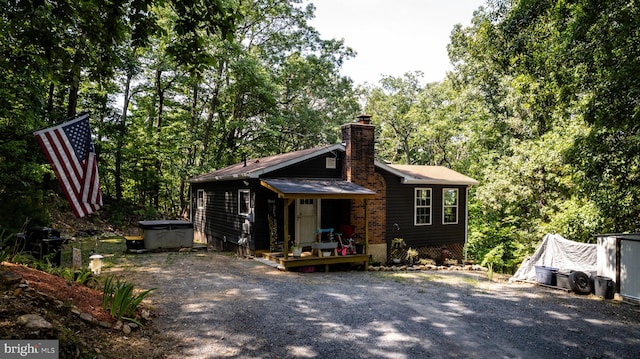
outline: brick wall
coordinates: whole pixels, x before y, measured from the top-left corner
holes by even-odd
[[[345,158],[342,177],[346,180],[375,191],[376,199],[369,199],[367,203],[369,212],[369,244],[384,243],[386,216],[385,206],[386,200],[386,187],[384,178],[375,172],[375,155],[374,151],[375,137],[375,127],[369,123],[370,116],[362,115],[359,122],[342,125],[342,140],[346,145]],[[355,226],[356,234],[364,238],[365,228],[365,205],[364,200],[351,200],[350,223]]]

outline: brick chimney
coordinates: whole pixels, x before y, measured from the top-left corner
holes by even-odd
[[[358,116],[357,115],[358,123],[350,123],[342,126],[342,140],[346,147],[345,154],[345,160],[343,163],[343,179],[365,187],[371,188],[371,182],[375,173],[374,161],[375,157],[374,151],[375,131],[375,126],[370,124],[371,116],[363,114]]]
[[[344,180],[349,181],[372,190],[376,192],[376,198],[365,201],[359,200],[351,200],[351,209],[349,213],[350,221],[359,235],[363,236],[368,233],[369,244],[379,248],[376,253],[382,253],[379,258],[386,257],[385,230],[386,220],[386,185],[383,177],[375,171],[375,155],[374,151],[375,133],[375,126],[370,124],[371,116],[363,114],[357,117],[358,122],[342,125],[342,139],[345,146],[345,157],[342,170]],[[368,211],[369,220],[367,225],[365,211]]]

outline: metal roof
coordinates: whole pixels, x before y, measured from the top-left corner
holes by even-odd
[[[261,184],[265,187],[277,193],[280,198],[312,198],[335,199],[343,199],[374,198],[376,192],[348,181],[333,179],[311,179],[289,178],[269,178],[261,180]]]
[[[339,150],[344,151],[344,146],[340,144],[333,144],[309,149],[274,155],[257,159],[252,159],[239,163],[208,173],[191,178],[188,182],[195,183],[208,182],[224,180],[254,178],[258,178],[262,175],[306,160],[332,151]]]
[[[477,185],[479,181],[443,166],[408,165],[402,165],[386,164],[376,161],[376,166],[392,173],[402,178],[402,183],[409,184],[431,184],[454,185]]]

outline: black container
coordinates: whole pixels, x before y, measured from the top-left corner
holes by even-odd
[[[61,253],[63,244],[66,242],[66,239],[60,237],[60,232],[54,229],[47,227],[41,227],[39,228],[32,228],[22,235],[17,236],[16,249],[21,252],[25,252],[29,253],[35,258],[40,260],[47,259],[55,266],[61,266]]]
[[[573,271],[574,270],[569,270],[563,269],[565,270],[559,270],[556,274],[557,287],[563,288],[564,289],[571,290],[571,286],[570,284],[569,277]]]
[[[144,245],[143,238],[138,236],[134,236],[136,237],[125,237],[126,241],[126,246],[128,250],[140,250],[144,249]]]
[[[602,276],[597,276],[594,282],[595,287],[594,294],[605,299],[614,299],[614,283],[613,279],[608,277]]]

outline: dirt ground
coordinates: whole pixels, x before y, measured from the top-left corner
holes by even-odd
[[[133,357],[194,358],[385,358],[637,358],[640,351],[640,307],[623,302],[601,299],[592,295],[583,296],[529,284],[511,284],[504,281],[488,281],[484,272],[427,271],[419,272],[384,272],[334,271],[327,273],[283,272],[257,261],[219,253],[202,251],[186,253],[150,253],[127,257],[127,262],[110,268],[108,272],[127,278],[142,288],[158,287],[147,303],[157,311],[153,325],[158,337],[151,337],[147,354],[132,347]]]

